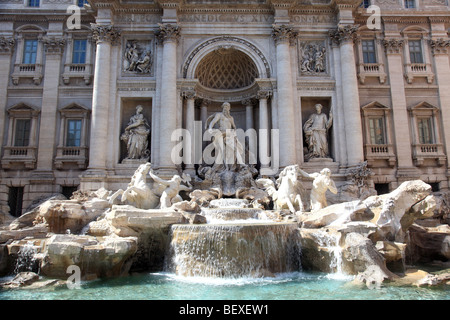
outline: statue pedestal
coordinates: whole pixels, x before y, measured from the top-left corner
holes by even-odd
[[[137,168],[141,164],[147,163],[149,160],[149,158],[145,158],[143,159],[123,159],[121,163],[128,166]]]
[[[338,163],[334,162],[332,158],[310,158],[308,162],[304,162],[301,166],[302,169],[309,173],[314,172],[319,172],[323,169],[325,168],[329,168],[330,169],[332,173],[337,173],[339,168],[339,167]]]

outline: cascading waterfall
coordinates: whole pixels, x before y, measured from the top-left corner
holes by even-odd
[[[166,271],[173,272],[179,275],[187,276],[218,277],[232,278],[241,277],[257,277],[270,276],[277,273],[297,271],[301,268],[300,255],[297,227],[296,223],[278,223],[236,224],[230,223],[228,224],[176,225],[171,228],[171,246],[169,255],[166,260]]]
[[[27,243],[22,246],[18,252],[18,254],[14,271],[15,274],[22,272],[29,271],[37,272],[38,274],[39,265],[37,257],[38,253],[38,249],[32,241],[27,241]]]
[[[339,276],[343,275],[342,268],[342,249],[339,243],[340,243],[341,234],[337,232],[333,233],[322,231],[317,239],[318,240],[318,244],[328,251],[330,254],[331,261],[330,262],[330,269],[334,274]]]

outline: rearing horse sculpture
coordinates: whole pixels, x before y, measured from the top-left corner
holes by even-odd
[[[152,189],[147,183],[147,176],[151,168],[151,163],[148,162],[144,164],[141,164],[135,172],[126,190],[120,189],[116,192],[110,197],[109,202],[112,204],[117,197],[121,195],[121,201],[129,204],[141,209],[152,209],[156,208],[159,204],[159,198]]]
[[[298,179],[299,169],[297,165],[289,165],[280,172],[279,177],[276,182],[276,186],[273,180],[261,178],[256,181],[259,186],[265,189],[272,198],[275,210],[288,209],[293,213],[298,211],[302,212],[304,209],[303,203],[301,197],[301,185]]]

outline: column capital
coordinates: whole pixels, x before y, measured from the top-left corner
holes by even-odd
[[[250,98],[246,99],[245,99],[241,101],[242,104],[248,107],[253,106],[255,103],[254,99]]]
[[[261,100],[262,99],[268,99],[271,95],[272,94],[271,90],[259,90],[257,93],[257,99]]]
[[[385,39],[383,40],[383,44],[385,48],[387,54],[400,54],[402,53],[402,49],[405,41],[402,39],[392,38],[390,39]]]
[[[189,100],[190,99],[196,99],[197,97],[196,91],[193,89],[189,89],[182,91],[182,96],[185,98]]]
[[[43,37],[42,41],[43,41],[45,48],[46,53],[49,54],[62,54],[63,51],[66,44],[66,40],[65,38],[53,37]]]
[[[105,25],[91,24],[91,28],[93,35],[93,39],[97,42],[95,43],[105,42],[109,42],[113,45],[117,44],[118,41],[121,35],[119,30],[115,27],[112,25]]]
[[[180,31],[181,29],[179,25],[175,24],[171,24],[167,23],[168,24],[158,24],[159,28],[156,33],[157,38],[160,43],[170,42],[174,42],[173,41],[177,42],[180,36]]]
[[[15,42],[14,38],[10,37],[0,37],[0,54],[10,54],[12,53],[14,48]]]
[[[336,44],[339,45],[346,42],[350,42],[354,40],[356,35],[356,33],[359,27],[359,25],[352,25],[348,24],[350,25],[341,25],[336,29],[330,30],[329,32],[329,36],[332,43],[332,44]]]
[[[292,45],[297,35],[297,32],[293,30],[293,27],[288,25],[279,25],[273,24],[275,25],[272,25],[273,30],[272,31],[272,36],[275,41],[276,44],[282,43],[286,43],[286,42]]]
[[[432,50],[433,55],[442,54],[448,55],[448,48],[450,45],[450,40],[441,38],[438,39],[433,39],[429,40],[429,43]]]

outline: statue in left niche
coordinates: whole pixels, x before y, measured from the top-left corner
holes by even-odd
[[[132,42],[128,41],[126,45],[124,56],[123,65],[123,71],[127,72],[144,73],[151,73],[152,61],[151,51],[148,49],[140,50],[136,41]]]
[[[150,132],[150,126],[145,118],[143,114],[143,108],[140,104],[136,108],[136,114],[131,117],[125,131],[121,136],[121,140],[125,142],[127,146],[128,155],[127,155],[126,159],[144,159],[148,160],[150,155],[150,151],[148,149],[148,140]]]

